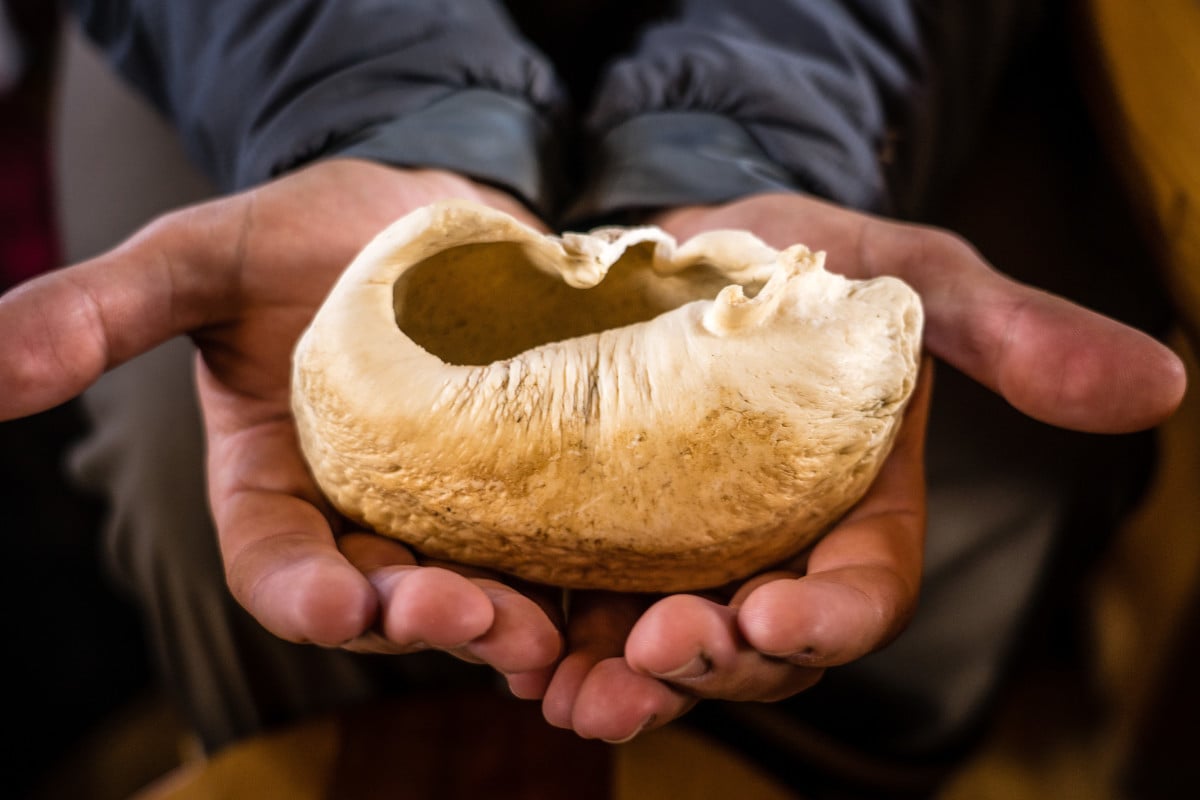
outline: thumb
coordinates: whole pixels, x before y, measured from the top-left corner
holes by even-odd
[[[910,226],[879,224],[867,229],[872,236],[867,270],[890,272],[908,281],[923,297],[927,313],[925,341],[932,352],[1001,395],[1026,415],[1056,426],[1096,433],[1122,433],[1153,427],[1168,417],[1181,402],[1187,383],[1182,361],[1169,349],[1145,333],[1046,292],[1015,281],[990,267],[970,245],[952,235]]]
[[[177,335],[213,321],[212,314],[219,308],[222,268],[234,262],[237,243],[215,234],[214,228],[224,217],[203,206],[164,216],[115,249],[93,259],[44,274],[9,291],[0,300],[0,421],[36,413],[71,399],[89,386],[105,371]],[[231,257],[225,260],[220,250],[208,251],[214,241]]]

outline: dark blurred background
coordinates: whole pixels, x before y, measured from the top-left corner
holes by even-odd
[[[100,571],[96,539],[103,508],[98,500],[74,490],[64,478],[64,448],[83,432],[83,422],[75,403],[70,403],[40,414],[0,425],[0,526],[7,549],[4,606],[9,732],[18,745],[3,758],[0,795],[23,798],[44,772],[82,742],[100,721],[111,717],[144,692],[151,678],[135,612],[112,588]],[[51,190],[49,141],[50,105],[59,21],[56,3],[43,0],[4,0],[0,26],[0,286],[4,289],[59,265]]]

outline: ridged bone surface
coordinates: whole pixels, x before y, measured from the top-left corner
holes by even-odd
[[[678,591],[714,586],[751,574],[800,551],[829,529],[865,493],[892,445],[918,370],[923,309],[915,293],[898,279],[849,280],[823,269],[824,256],[798,245],[778,252],[744,231],[711,231],[680,245],[658,228],[607,229],[547,237],[494,210],[457,200],[419,209],[382,232],[345,271],[296,347],[293,377],[293,406],[304,454],[321,489],[343,514],[377,532],[403,540],[427,555],[496,569],[530,580],[566,587],[640,591]]]

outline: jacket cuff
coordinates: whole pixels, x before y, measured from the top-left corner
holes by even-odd
[[[575,225],[617,221],[622,215],[655,208],[721,203],[757,193],[805,191],[808,187],[779,165],[771,161],[753,137],[739,123],[717,113],[689,112],[650,112],[628,119],[605,134],[596,144],[590,176],[581,194],[565,215],[567,223]]]
[[[554,162],[552,126],[527,102],[487,89],[464,89],[455,92],[405,116],[372,125],[352,136],[331,143],[319,153],[319,157],[343,156],[361,158],[400,167],[430,167],[446,169],[510,191],[543,215],[550,214],[560,190]]]

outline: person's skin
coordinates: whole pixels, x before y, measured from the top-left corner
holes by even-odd
[[[679,717],[701,698],[765,701],[782,699],[813,686],[828,666],[850,662],[876,649],[898,635],[914,611],[920,582],[925,528],[924,437],[931,393],[932,364],[926,359],[896,444],[866,496],[812,550],[737,585],[706,593],[678,594],[657,599],[601,593],[578,593],[572,597],[573,612],[568,623],[568,653],[554,675],[543,700],[544,715],[551,724],[573,729],[585,736],[620,742]]]
[[[197,377],[208,440],[210,499],[232,594],[269,630],[290,641],[392,654],[437,648],[496,668],[520,697],[541,698],[547,720],[588,737],[620,740],[678,717],[699,698],[776,699],[808,688],[826,667],[852,660],[883,645],[901,630],[917,603],[925,512],[921,452],[929,389],[927,368],[898,444],[866,498],[806,557],[719,593],[651,598],[590,593],[574,594],[564,642],[554,596],[455,565],[422,564],[399,542],[351,530],[326,506],[303,464],[287,400],[292,346],[346,263],[381,228],[415,207],[449,196],[477,199],[543,228],[521,205],[505,194],[444,172],[400,170],[343,158],[316,164],[256,189],[168,215],[104,256],[36,278],[0,299],[0,420],[36,413],[76,396],[106,370],[183,332],[199,346]],[[909,281],[925,298],[928,350],[998,391],[1026,413],[1053,424],[1089,431],[1127,431],[1152,426],[1169,415],[1183,397],[1184,375],[1180,360],[1151,338],[1059,299],[1017,285],[987,267],[969,247],[945,232],[886,222],[799,196],[759,196],[725,206],[675,210],[653,219],[681,239],[717,227],[747,228],[778,247],[800,241],[830,252],[830,268],[856,276],[895,274]]]
[[[804,558],[725,590],[727,595],[684,594],[661,598],[645,609],[649,600],[598,594],[576,596],[568,633],[569,650],[545,694],[544,711],[549,722],[594,737],[618,742],[679,717],[699,698],[771,701],[813,686],[826,668],[847,663],[882,647],[899,633],[915,610],[920,582],[925,509],[921,453],[931,385],[927,360],[898,443],[866,498]],[[883,220],[798,195],[761,195],[724,205],[669,210],[650,218],[681,241],[703,231],[724,228],[751,230],[777,249],[799,242],[828,253],[828,268],[859,279],[888,274],[903,278],[922,295],[927,317],[924,341],[927,351],[971,375],[1030,416],[1058,426],[1092,432],[1127,432],[1151,427],[1169,416],[1182,399],[1186,381],[1182,361],[1151,337],[1054,296],[1016,283],[994,270],[967,243],[945,231]]]
[[[44,275],[9,292],[0,301],[0,420],[52,407],[80,393],[104,371],[178,334],[189,334],[198,346],[197,383],[206,429],[210,501],[230,589],[239,602],[266,628],[286,640],[363,651],[401,653],[436,647],[508,674],[547,669],[560,654],[562,643],[551,609],[492,578],[470,578],[440,567],[417,567],[413,553],[398,543],[368,534],[333,537],[342,522],[326,507],[301,458],[289,406],[290,355],[294,344],[335,280],[359,249],[386,225],[414,208],[451,196],[485,202],[540,227],[534,216],[507,194],[440,171],[405,171],[345,158],[320,163],[250,191],[169,214],[99,258]]]

